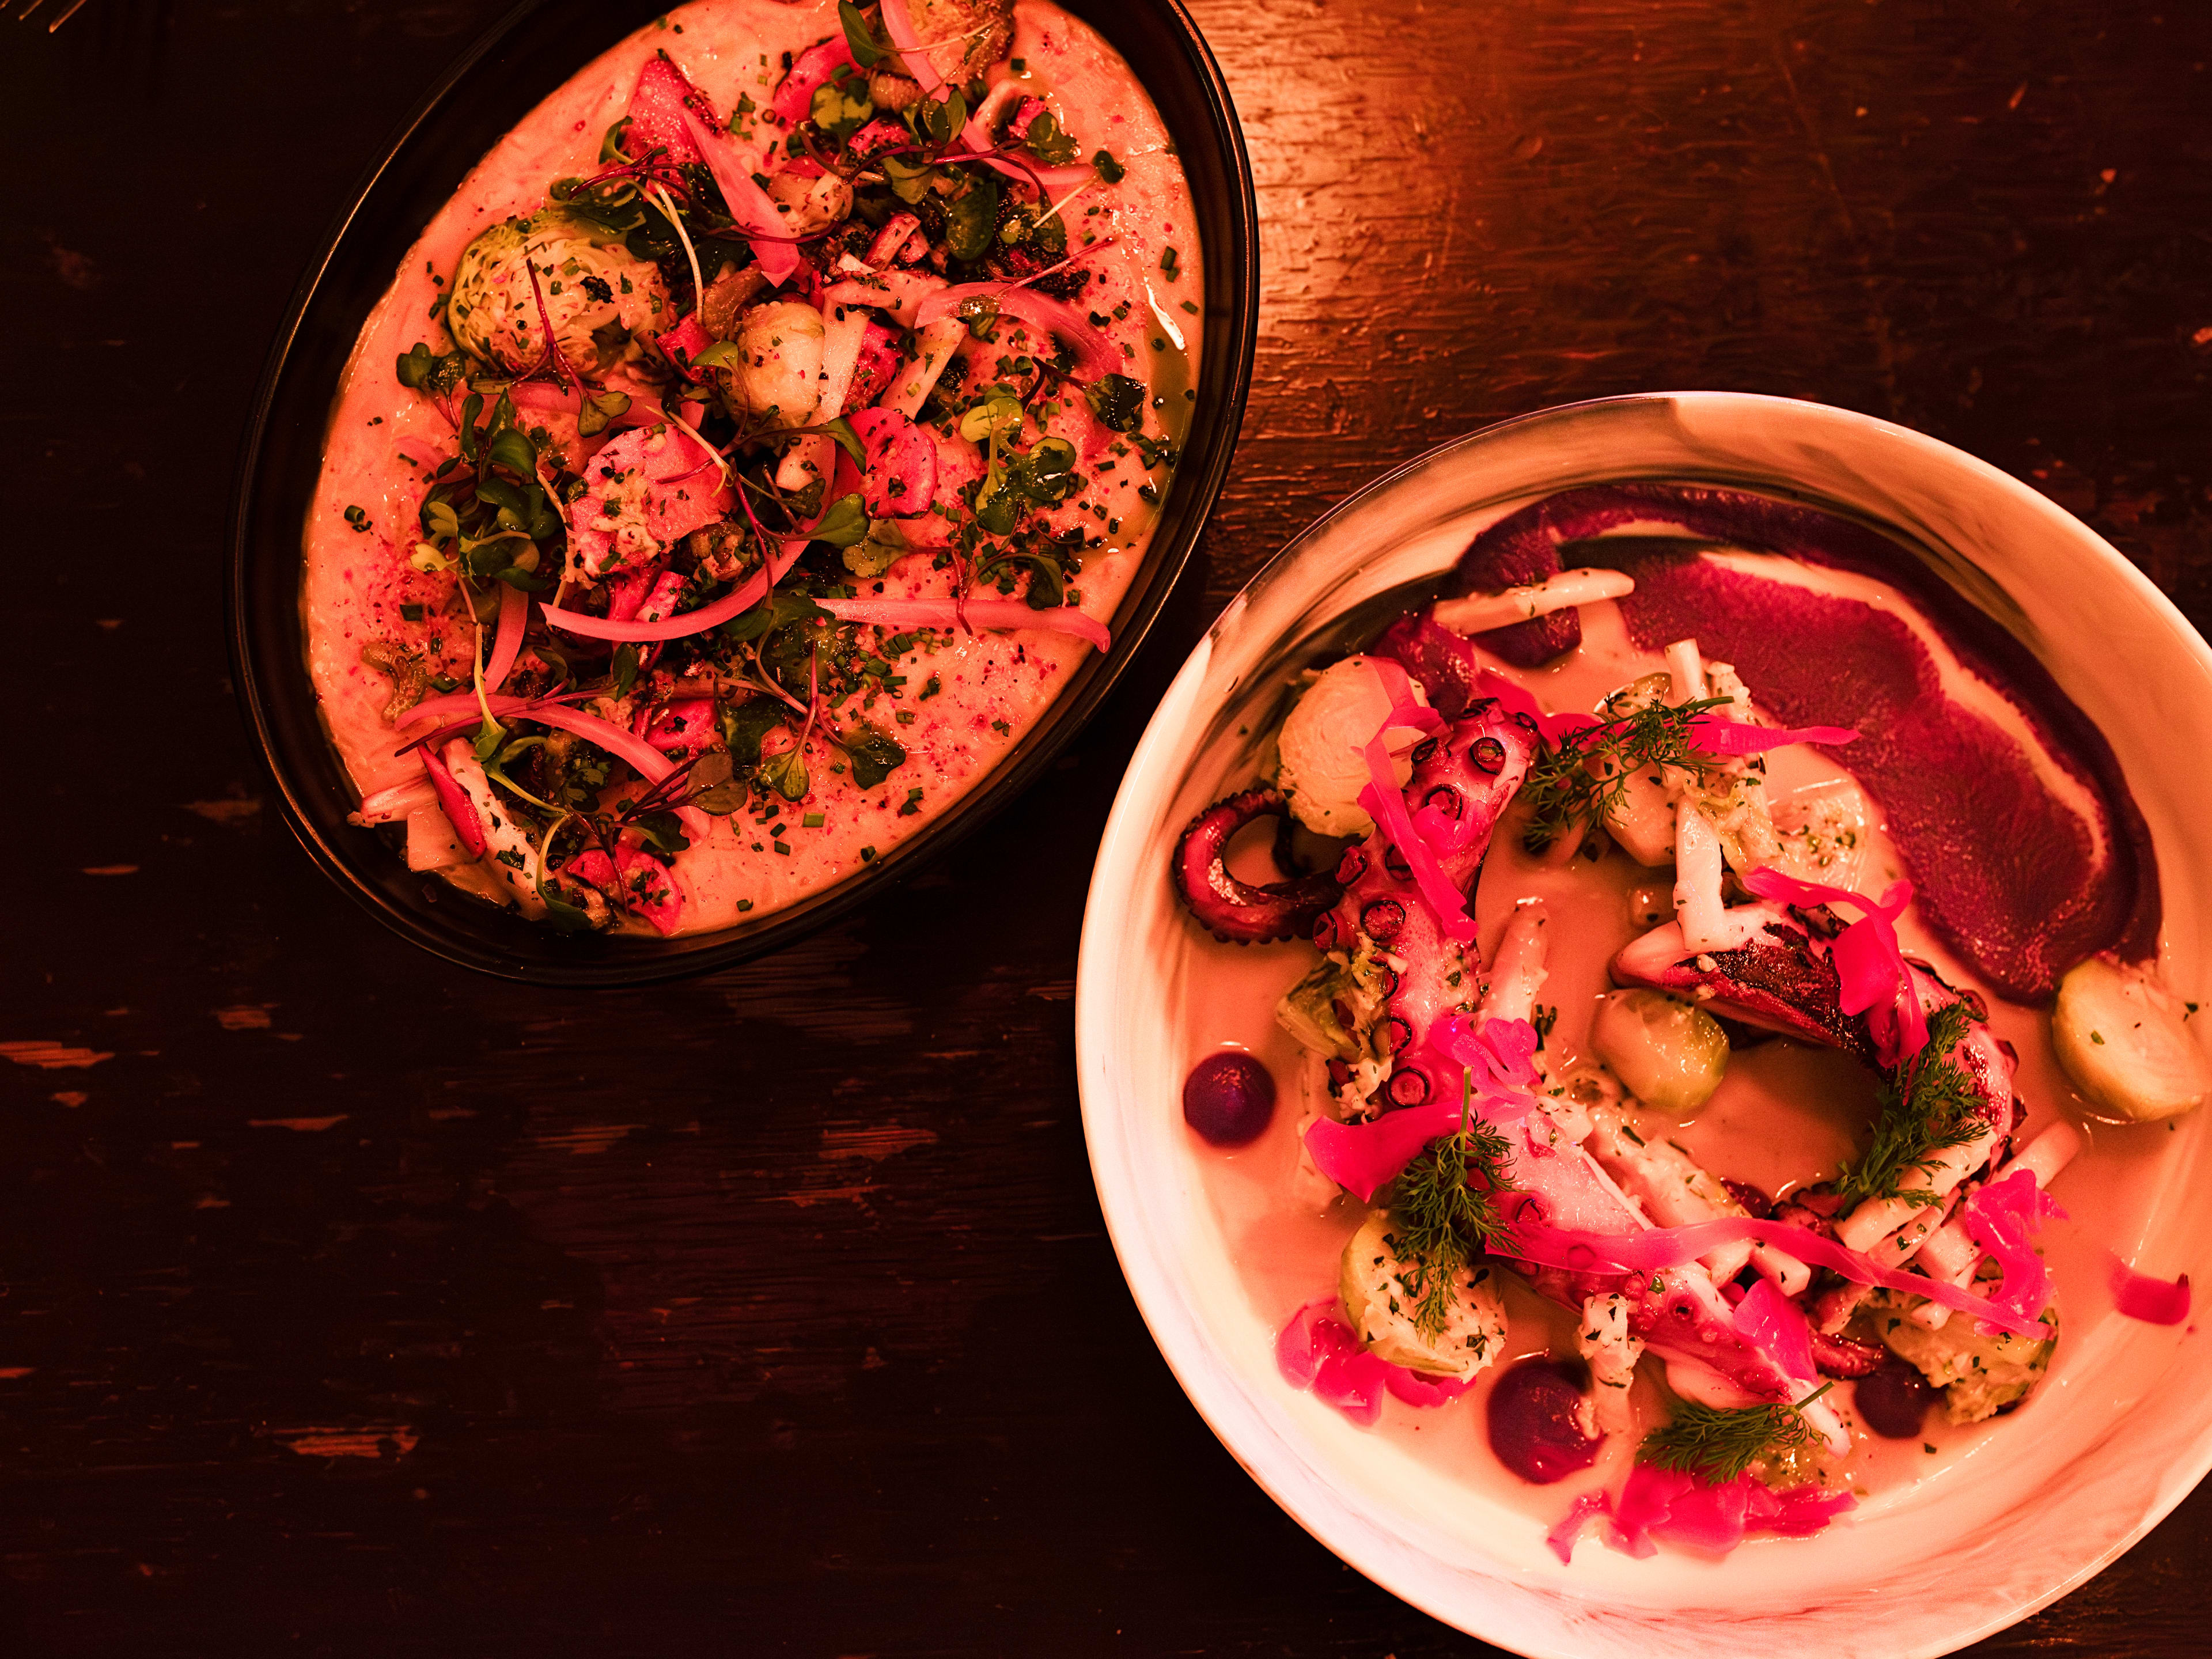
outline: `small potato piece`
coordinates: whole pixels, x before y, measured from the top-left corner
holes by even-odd
[[[1462,1268],[1441,1328],[1431,1334],[1416,1325],[1415,1312],[1426,1264],[1401,1257],[1401,1243],[1386,1215],[1372,1214],[1348,1243],[1340,1265],[1340,1295],[1344,1313],[1364,1346],[1383,1361],[1426,1373],[1468,1378],[1494,1362],[1501,1352],[1507,1323],[1494,1269],[1484,1263]]]
[[[2060,987],[2052,1018],[2054,1048],[2070,1081],[2096,1108],[2129,1121],[2148,1121],[2174,1117],[2197,1107],[2212,1091],[2212,1066],[2185,1023],[2185,1009],[2151,974],[2104,954],[2085,960],[2069,971]]]
[[[1696,1006],[1650,989],[1616,991],[1600,999],[1592,1029],[1592,1045],[1630,1094],[1662,1113],[1691,1113],[1702,1107],[1717,1088],[1729,1058],[1727,1037],[1716,1020]]]

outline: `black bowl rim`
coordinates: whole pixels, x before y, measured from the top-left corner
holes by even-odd
[[[574,988],[603,988],[664,982],[718,970],[787,947],[899,884],[997,814],[1030,787],[1085,726],[1128,669],[1187,566],[1233,462],[1255,365],[1259,307],[1258,209],[1250,160],[1232,98],[1217,61],[1183,0],[1147,0],[1169,15],[1204,94],[1206,124],[1232,174],[1227,247],[1205,250],[1209,271],[1222,259],[1233,264],[1233,308],[1225,333],[1230,357],[1220,419],[1224,434],[1196,477],[1177,476],[1176,488],[1198,500],[1179,545],[1148,548],[1134,611],[1117,627],[1107,662],[1064,705],[1054,703],[1048,730],[982,778],[948,813],[878,865],[852,875],[794,911],[739,938],[694,945],[679,952],[547,964],[521,962],[427,928],[356,872],[349,853],[320,834],[283,765],[249,643],[248,532],[267,430],[282,380],[303,322],[342,242],[388,168],[464,76],[548,1],[522,0],[454,58],[394,129],[335,216],[294,290],[253,394],[226,518],[225,628],[234,687],[264,771],[279,795],[288,826],[314,864],[362,907],[405,939],[455,964],[515,982]]]

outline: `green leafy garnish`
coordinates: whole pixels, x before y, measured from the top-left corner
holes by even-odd
[[[1679,1405],[1670,1423],[1647,1434],[1638,1449],[1637,1462],[1658,1468],[1690,1473],[1712,1485],[1725,1485],[1761,1460],[1810,1446],[1818,1437],[1802,1409],[1834,1385],[1826,1383],[1797,1404],[1772,1404],[1735,1408],[1717,1408],[1689,1401]]]
[[[1968,1073],[1949,1053],[1966,1033],[1972,1016],[1966,1003],[1959,1000],[1941,1008],[1928,1019],[1928,1042],[1917,1054],[1899,1060],[1878,1093],[1880,1109],[1866,1153],[1844,1167],[1835,1181],[1836,1189],[1853,1202],[1899,1198],[1922,1206],[1940,1202],[1939,1195],[1928,1188],[1902,1189],[1901,1183],[1913,1170],[1930,1169],[1942,1152],[1972,1143],[1990,1133],[1983,1100]]]
[[[1101,149],[1092,156],[1092,165],[1105,183],[1113,184],[1120,182],[1126,175],[1126,167],[1104,149]]]
[[[832,502],[808,535],[810,539],[840,548],[850,547],[864,539],[868,533],[871,521],[858,492],[847,495]]]
[[[1474,1255],[1506,1243],[1509,1228],[1498,1208],[1498,1197],[1515,1188],[1504,1170],[1510,1147],[1503,1135],[1473,1114],[1471,1077],[1463,1077],[1462,1127],[1456,1133],[1431,1140],[1395,1176],[1388,1206],[1397,1231],[1407,1290],[1416,1297],[1413,1317],[1417,1328],[1432,1338],[1443,1331],[1457,1293],[1457,1279]]]
[[[1145,392],[1144,383],[1133,377],[1110,372],[1085,389],[1085,398],[1095,417],[1111,430],[1125,434],[1134,433],[1141,424]]]
[[[1048,110],[1038,113],[1032,120],[1023,140],[1025,148],[1042,162],[1053,166],[1065,166],[1073,162],[1079,151],[1075,139],[1062,131],[1055,117]]]
[[[971,179],[966,188],[947,204],[945,210],[946,249],[954,258],[964,261],[978,260],[989,252],[994,234],[1000,198],[1000,188],[993,180],[980,177]]]
[[[1632,710],[1621,709],[1626,694],[1618,693],[1606,703],[1609,718],[1542,750],[1530,766],[1521,792],[1532,804],[1533,814],[1522,836],[1525,848],[1540,854],[1561,835],[1599,823],[1624,800],[1630,781],[1637,774],[1671,764],[1692,770],[1711,763],[1713,757],[1697,750],[1692,722],[1697,716],[1729,703],[1728,698],[1706,698],[1673,707],[1658,702]]]
[[[861,11],[848,0],[840,0],[839,15],[848,48],[855,62],[863,68],[872,68],[884,54],[875,40],[872,31]]]

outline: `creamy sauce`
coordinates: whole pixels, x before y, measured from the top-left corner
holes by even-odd
[[[1189,1065],[1221,1046],[1248,1050],[1271,1068],[1284,1100],[1265,1136],[1232,1153],[1197,1148],[1202,1185],[1256,1316],[1279,1329],[1301,1305],[1334,1293],[1340,1254],[1367,1209],[1309,1170],[1301,1179],[1299,1135],[1305,1116],[1324,1111],[1328,1091],[1319,1061],[1274,1022],[1275,1002],[1316,961],[1312,949],[1297,943],[1209,952],[1202,972],[1182,975]],[[1754,1183],[1776,1198],[1830,1176],[1863,1145],[1878,1079],[1848,1055],[1778,1037],[1735,1051],[1717,1093],[1692,1118],[1670,1121],[1646,1108],[1637,1120],[1645,1133],[1671,1137],[1712,1174]],[[1650,926],[1653,899],[1666,912],[1673,873],[1638,865],[1616,848],[1564,869],[1521,851],[1518,813],[1510,809],[1494,836],[1473,905],[1487,963],[1519,899],[1540,896],[1549,908],[1547,976],[1538,1001],[1559,1010],[1542,1053],[1555,1074],[1586,1058],[1594,1000],[1612,988],[1607,968],[1614,953]],[[1546,1486],[1525,1482],[1499,1464],[1486,1441],[1486,1403],[1498,1377],[1518,1359],[1547,1353],[1574,1358],[1576,1316],[1504,1274],[1509,1328],[1502,1355],[1455,1404],[1420,1409],[1389,1398],[1376,1433],[1445,1476],[1548,1528],[1578,1494],[1620,1486],[1640,1435],[1668,1415],[1647,1363],[1634,1386],[1638,1431],[1610,1436],[1592,1468]],[[2063,1326],[2056,1359],[2037,1390],[2061,1389],[2113,1310],[2104,1251],[2132,1242],[2163,1178],[2164,1126],[2127,1130],[2097,1125],[2087,1148],[2051,1186],[2069,1218],[2047,1221],[2040,1236]],[[1848,1382],[1832,1393],[1852,1432],[1853,1452],[1829,1464],[1864,1505],[1896,1504],[1928,1483],[1956,1480],[2019,1430],[2016,1416],[1954,1427],[1937,1401],[1917,1437],[1899,1442],[1870,1436],[1850,1411]],[[2015,1090],[2029,1108],[2015,1149],[2065,1114],[2081,1122],[2083,1108],[2058,1068],[2043,1012],[1999,1000],[1908,912],[1899,927],[1906,953],[1929,961],[1949,982],[1984,991],[1993,1030],[2019,1051]],[[1590,709],[1613,690],[1665,664],[1628,641],[1614,604],[1583,606],[1583,646],[1542,671],[1510,670],[1550,710]],[[1774,808],[1847,775],[1827,754],[1795,746],[1768,752],[1769,798]],[[1856,886],[1874,891],[1905,872],[1881,822],[1863,845]],[[1854,598],[1881,586],[1862,577],[1797,567],[1793,580],[1850,585]],[[1263,851],[1240,848],[1231,862],[1246,878],[1265,879]],[[1871,597],[1904,615],[1910,603],[1886,588]],[[2002,701],[1965,676],[1956,694]]]
[[[306,536],[302,595],[311,671],[326,730],[363,795],[419,778],[420,763],[383,715],[392,684],[361,659],[364,646],[406,634],[399,607],[446,596],[406,565],[426,471],[456,450],[452,428],[428,398],[398,384],[394,360],[419,340],[448,351],[453,341],[431,314],[464,247],[488,226],[538,209],[551,179],[595,171],[603,133],[624,113],[641,65],[665,50],[722,112],[765,101],[781,74],[781,57],[840,31],[839,12],[830,1],[704,0],[677,9],[601,55],[537,107],[482,161],[421,236],[366,325],[340,385]],[[818,736],[806,745],[812,792],[768,819],[746,811],[713,821],[713,836],[679,855],[672,872],[686,933],[758,919],[859,872],[957,800],[1016,750],[1091,647],[1068,635],[1030,630],[933,637],[893,664],[906,684],[886,690],[867,714],[905,749],[908,759],[878,788],[860,790]],[[1044,100],[1087,155],[1103,147],[1127,168],[1119,184],[1096,183],[1065,206],[1073,246],[1110,238],[1114,245],[1085,261],[1095,274],[1079,304],[1110,319],[1105,331],[1151,392],[1146,430],[1179,441],[1188,426],[1199,349],[1203,270],[1188,191],[1158,116],[1127,65],[1091,28],[1042,0],[1019,0],[1012,49],[1024,90]],[[1147,476],[1130,457],[1115,465],[1079,465],[1091,483],[1063,511],[1103,537],[1072,585],[1086,615],[1109,621],[1143,560],[1158,509],[1137,494]],[[864,598],[942,598],[952,589],[927,556],[910,556],[858,590]],[[410,857],[426,840],[434,856],[463,859],[435,806],[418,807],[409,826]],[[465,681],[474,646],[465,619],[442,635],[444,672]],[[441,873],[497,901],[507,890],[485,866],[458,860]],[[870,649],[898,629],[861,630]]]

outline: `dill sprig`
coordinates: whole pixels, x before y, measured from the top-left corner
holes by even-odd
[[[1692,722],[1699,715],[1730,705],[1732,699],[1714,696],[1672,707],[1656,701],[1640,708],[1624,708],[1635,693],[1624,690],[1607,699],[1607,719],[1538,752],[1520,792],[1531,804],[1533,814],[1523,833],[1523,847],[1532,854],[1540,853],[1558,836],[1600,822],[1624,799],[1631,779],[1644,769],[1669,765],[1696,770],[1714,763],[1715,757],[1698,750]]]
[[[1725,1485],[1757,1462],[1811,1446],[1817,1435],[1802,1409],[1834,1385],[1826,1383],[1797,1404],[1771,1404],[1735,1408],[1717,1408],[1692,1402],[1681,1402],[1669,1423],[1647,1434],[1638,1448],[1637,1461],[1661,1469],[1688,1472],[1713,1485]]]
[[[1431,1337],[1442,1332],[1457,1293],[1457,1279],[1475,1255],[1504,1241],[1509,1228],[1498,1206],[1498,1195],[1514,1188],[1504,1169],[1510,1151],[1504,1136],[1474,1114],[1472,1076],[1462,1079],[1462,1122],[1458,1132],[1431,1140],[1396,1176],[1389,1208],[1396,1228],[1406,1289],[1413,1297],[1415,1328]]]
[[[1836,1190],[1852,1202],[1899,1198],[1921,1206],[1939,1201],[1936,1194],[1924,1188],[1904,1190],[1900,1183],[1915,1170],[1932,1168],[1940,1152],[1975,1141],[1990,1131],[1981,1114],[1985,1104],[1966,1069],[1950,1054],[1966,1032],[1972,1016],[1963,1000],[1936,1011],[1929,1019],[1927,1043],[1916,1054],[1900,1060],[1877,1095],[1881,1108],[1866,1153],[1844,1167],[1835,1181]]]

